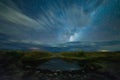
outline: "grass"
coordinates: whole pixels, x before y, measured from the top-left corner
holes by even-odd
[[[116,61],[120,62],[120,53],[118,52],[85,52],[81,51],[77,52],[68,52],[54,53],[39,51],[23,51],[15,50],[17,51],[5,50],[0,50],[0,62],[2,62],[8,64],[16,63],[18,62],[23,64],[24,65],[29,65],[36,66],[49,60],[49,59],[56,58],[60,58],[66,61],[76,60],[80,62],[85,62],[83,63],[87,62],[88,64],[88,62],[92,63],[90,62],[103,61]]]
[[[109,67],[113,65],[114,67],[114,65],[110,63],[118,62],[119,64],[120,60],[120,53],[118,52],[85,52],[81,51],[75,52],[69,52],[53,53],[41,51],[23,51],[15,50],[17,51],[5,50],[0,50],[0,65],[4,65],[1,67],[9,67],[7,68],[12,67],[13,70],[15,68],[21,71],[23,70],[24,71],[28,70],[29,72],[29,70],[33,72],[36,70],[39,65],[48,61],[51,59],[56,58],[60,58],[67,62],[71,63],[75,61],[77,61],[78,65],[80,66],[81,70],[82,71],[87,73],[88,72],[92,72],[90,71],[94,72],[101,73],[99,74],[103,73],[108,70]]]
[[[47,61],[53,57],[53,54],[49,52],[37,51],[24,51],[14,50],[16,51],[8,50],[1,50],[0,53],[0,65],[2,63],[6,66],[13,64],[15,64],[19,65],[20,64],[24,66],[28,65],[35,66],[36,66]]]
[[[63,52],[59,54],[61,54],[61,58],[66,59],[80,60],[82,61],[83,60],[93,60],[91,61],[96,60],[107,60],[116,61],[120,61],[120,53],[116,52],[85,52],[81,51],[83,52]]]
[[[112,59],[120,60],[119,57],[120,59],[120,53],[118,52],[85,52],[81,51],[77,52],[67,52],[55,53],[40,51],[23,51],[15,50],[17,51],[5,50],[0,50],[0,58],[15,58],[23,60],[27,60],[25,61],[30,60],[35,60],[33,61],[45,59],[58,58],[74,59],[82,60],[85,60],[94,59],[92,60],[97,59],[104,59],[102,60],[107,59],[109,60]]]

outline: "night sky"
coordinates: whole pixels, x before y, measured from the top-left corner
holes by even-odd
[[[85,41],[112,41],[116,41],[114,40],[120,41],[120,0],[0,0],[0,41],[15,42],[33,43],[38,44],[56,44],[68,42]]]

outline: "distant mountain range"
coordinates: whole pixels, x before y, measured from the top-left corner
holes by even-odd
[[[120,41],[110,41],[94,42],[89,42],[85,41],[77,42],[69,42],[61,44],[51,45],[34,44],[32,43],[16,42],[2,41],[4,40],[0,41],[0,49],[3,50],[3,49],[10,50],[39,50],[46,51],[55,52],[70,51],[81,51],[79,50],[88,51],[120,51]]]

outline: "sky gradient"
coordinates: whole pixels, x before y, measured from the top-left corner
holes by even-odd
[[[10,42],[22,42],[26,43],[45,44],[56,44],[68,42],[85,41],[113,41],[115,40],[120,41],[120,0],[0,0],[0,41],[3,42],[5,41]]]

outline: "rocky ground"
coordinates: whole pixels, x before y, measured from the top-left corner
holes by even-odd
[[[0,70],[0,80],[120,80],[120,72],[119,70],[115,72],[116,71],[112,70],[107,71],[107,69],[105,73],[105,71],[99,71],[89,70],[85,70],[69,71],[64,71],[58,70],[54,71],[46,70],[34,69],[36,70],[30,69],[22,70],[15,68],[17,67],[13,66],[12,67],[12,68],[9,67],[10,68],[1,67]],[[14,69],[11,69],[13,68],[14,67]]]
[[[45,70],[37,68],[32,68],[29,66],[28,66],[24,68],[22,67],[23,63],[22,65],[19,61],[16,63],[15,64],[16,60],[11,60],[10,62],[9,58],[5,58],[0,60],[0,80],[120,80],[120,65],[119,61],[117,62],[101,62],[101,64],[107,64],[107,67],[103,67],[103,69],[99,69],[96,65],[96,67],[94,67],[91,65],[83,64],[85,65],[80,64],[82,68],[79,70],[74,70],[64,71],[59,69],[57,70],[46,70],[45,68]],[[87,63],[89,63],[88,61]]]

